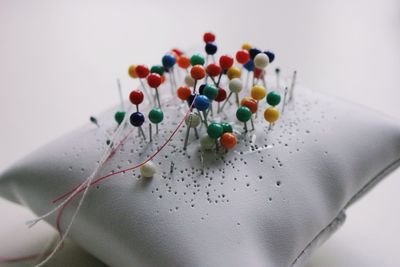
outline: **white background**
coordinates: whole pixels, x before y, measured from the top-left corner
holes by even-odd
[[[127,67],[134,63],[156,64],[168,49],[176,46],[186,48],[202,43],[202,33],[211,30],[217,33],[218,48],[233,53],[245,40],[272,50],[277,54],[275,66],[280,66],[286,75],[297,68],[302,83],[314,89],[330,93],[373,108],[400,119],[400,0],[372,0],[336,1],[332,0],[278,1],[247,0],[242,2],[205,0],[201,1],[58,1],[52,0],[44,1],[0,0],[0,171],[27,153],[88,120],[89,116],[97,113],[118,101],[115,78],[120,77],[126,94],[136,83],[127,76]],[[381,267],[400,266],[399,248],[400,234],[400,171],[396,171],[367,196],[349,210],[347,223],[313,257],[307,267],[342,267],[346,266]],[[32,218],[28,212],[0,199],[0,256],[17,256],[36,251],[51,234],[45,225],[29,231],[24,227],[24,220]],[[96,266],[100,264],[80,249],[71,245],[60,254],[52,266],[62,266],[61,262],[69,262],[64,266]]]

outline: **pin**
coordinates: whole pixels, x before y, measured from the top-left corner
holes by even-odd
[[[160,75],[161,76],[163,76],[165,71],[164,67],[161,65],[153,65],[150,69],[150,73],[156,73]]]
[[[158,105],[158,108],[162,109],[161,108],[160,97],[159,98],[158,88],[161,84],[162,80],[160,75],[156,73],[151,73],[147,78],[148,85],[152,88],[154,88],[156,93],[156,97]]]
[[[298,71],[294,71],[293,73],[291,85],[289,97],[289,102],[291,102],[293,98],[293,94],[296,82],[297,72]]]
[[[224,132],[223,129],[222,125],[218,123],[212,122],[207,128],[207,132],[208,136],[212,138],[215,142],[216,149],[218,152],[218,138],[220,138]]]
[[[177,93],[178,98],[182,100],[183,101],[185,101],[191,96],[192,92],[189,87],[185,86],[182,86],[178,88]]]
[[[216,44],[212,42],[207,42],[205,46],[205,50],[207,54],[206,62],[207,61],[208,63],[208,57],[210,56],[212,57],[214,64],[215,62],[214,54],[215,55],[217,51],[217,49],[218,49]]]
[[[191,76],[190,74],[187,74],[184,79],[186,85],[190,87],[194,87],[195,81]]]
[[[221,136],[220,141],[221,144],[226,150],[231,149],[235,147],[237,143],[237,139],[236,137],[233,133],[229,132],[226,132]]]
[[[164,69],[168,71],[171,85],[171,94],[174,95],[175,91],[174,92],[174,87],[176,87],[175,77],[174,72],[174,68],[173,68],[176,63],[176,58],[174,55],[170,54],[167,54],[162,57],[162,62]]]
[[[244,106],[249,108],[252,114],[256,114],[258,109],[258,104],[256,100],[250,97],[246,97],[242,99],[240,104],[242,105],[240,106]],[[255,129],[254,124],[253,117],[252,115],[250,120],[251,122],[252,130],[254,130]]]
[[[184,148],[182,149],[186,150],[187,145],[190,131],[190,128],[194,128],[196,129],[200,123],[201,122],[201,118],[196,114],[192,112],[187,116],[187,117],[185,121],[187,128],[184,144]]]
[[[210,109],[212,116],[213,114],[212,105],[212,101],[215,100],[218,95],[218,88],[215,86],[210,84],[206,84],[204,87],[203,91],[203,95],[205,95],[210,101]],[[208,113],[207,114],[208,116]]]
[[[195,81],[193,87],[193,91],[195,94],[196,90],[196,87],[197,81],[203,79],[205,76],[205,70],[203,66],[201,65],[194,65],[191,70],[190,72],[191,76],[194,80]]]
[[[178,66],[183,69],[188,73],[188,70],[187,70],[191,64],[190,65],[190,60],[187,56],[183,55],[182,54],[179,58],[178,56],[177,62]]]
[[[117,111],[114,116],[115,120],[118,124],[119,126],[123,121],[125,116],[125,112],[123,111]]]
[[[224,101],[227,97],[227,95],[226,90],[220,87],[218,89],[218,94],[216,98],[215,99],[215,100],[218,104],[217,109],[218,114],[220,111],[220,103]]]
[[[226,73],[229,68],[233,66],[234,62],[234,60],[231,56],[227,55],[222,55],[219,60],[219,64],[223,71],[220,74],[217,82],[217,86],[219,86],[221,80],[222,74]]]
[[[266,86],[265,77],[265,69],[269,63],[269,57],[264,53],[259,53],[255,56],[254,60],[254,64],[256,68],[257,69],[255,70],[260,69],[260,73],[257,76],[258,79],[263,79],[264,85],[265,86]]]
[[[203,123],[204,123],[206,127],[208,127],[207,116],[206,112],[205,111],[209,108],[210,102],[210,101],[207,96],[201,95],[197,95],[197,96],[194,101],[194,104],[195,108],[202,112],[204,118],[203,119]]]
[[[243,65],[243,66],[247,71],[245,87],[246,89],[249,85],[250,73],[254,71],[255,68],[253,60],[249,60],[248,62]],[[253,75],[254,77],[254,74]]]
[[[148,116],[149,120],[156,125],[156,134],[160,133],[159,132],[159,129],[158,124],[162,122],[164,117],[164,115],[161,109],[157,108],[153,108],[149,113]],[[152,133],[152,124],[149,125],[150,133],[150,140],[152,140],[151,131]]]
[[[137,65],[131,65],[128,69],[128,73],[130,77],[134,79],[138,78],[136,71],[136,69]]]
[[[272,125],[279,119],[280,113],[278,109],[274,107],[268,107],[264,112],[264,117],[267,122],[269,122],[269,126],[268,131],[270,131],[272,129]]]
[[[177,57],[179,57],[183,55],[185,53],[183,51],[177,48],[175,48],[170,51]]]
[[[222,122],[221,125],[223,128],[223,132],[226,133],[232,133],[233,131],[233,129],[230,123],[226,122]]]
[[[251,91],[251,95],[256,101],[257,99],[257,103],[261,100],[265,98],[266,96],[267,91],[266,91],[265,87],[264,87],[260,85],[254,85]],[[256,119],[257,117],[257,112],[256,114]]]
[[[247,134],[248,129],[247,128],[247,121],[249,121],[251,119],[252,113],[248,107],[242,106],[237,110],[236,115],[237,119],[242,122],[244,123],[244,129]]]
[[[272,52],[268,50],[269,51],[264,51],[263,53],[267,55],[269,59],[269,63],[272,63],[273,62],[275,58],[275,54]]]
[[[195,54],[190,58],[190,62],[192,66],[199,65],[203,66],[205,62],[205,61],[204,57],[200,54]]]
[[[246,42],[246,43],[243,44],[241,48],[248,51],[253,47],[251,44]]]
[[[216,38],[215,36],[216,35],[211,32],[206,32],[205,34],[204,32],[203,39],[203,40],[205,43],[214,42]]]
[[[260,53],[261,53],[261,50],[260,50],[256,48],[253,47],[249,49],[249,51],[250,57],[253,61],[255,57]]]
[[[173,161],[171,161],[170,166],[170,174],[172,174],[174,170],[174,167],[175,165]]]
[[[280,87],[280,68],[276,68],[275,70],[276,78],[276,86],[279,91]]]
[[[285,109],[286,103],[287,102],[286,99],[287,99],[288,87],[286,86],[284,91],[284,95],[282,109],[282,114],[283,114]]]
[[[250,59],[250,55],[248,51],[249,50],[244,49],[237,51],[236,56],[236,58],[237,62],[243,65],[247,63]]]
[[[145,93],[148,100],[152,103],[152,99],[148,91],[147,85],[146,87],[142,79],[144,79],[148,76],[150,71],[146,65],[137,65],[135,69],[136,76],[139,78],[139,81]]]
[[[281,97],[279,93],[275,91],[272,91],[268,93],[266,100],[268,104],[272,106],[276,106],[279,105],[280,101],[281,101]]]
[[[145,178],[151,178],[156,174],[157,170],[156,164],[152,163],[154,162],[150,160],[148,161],[140,167],[140,172],[142,177]]]
[[[236,97],[236,101],[238,108],[239,106],[239,92],[243,89],[243,85],[241,80],[239,78],[235,78],[229,81],[229,88],[230,92],[227,98],[222,106],[220,110],[221,111],[223,110],[226,104],[229,100],[233,93],[235,93]]]
[[[200,144],[202,149],[207,151],[208,150],[212,150],[214,148],[215,144],[215,140],[208,135],[204,135],[200,140]]]
[[[130,122],[134,127],[138,127],[139,129],[140,134],[142,135],[145,140],[146,140],[146,137],[143,130],[141,126],[142,126],[145,120],[145,119],[144,115],[140,112],[135,112],[131,114],[130,118]]]
[[[144,99],[144,95],[143,95],[142,91],[138,90],[134,90],[130,93],[129,98],[130,100],[133,105],[136,105],[136,111],[139,111],[139,107],[137,106],[142,103]]]
[[[100,127],[100,126],[97,119],[95,117],[91,116],[90,118],[90,122],[91,122],[97,126],[99,129]]]
[[[217,86],[217,82],[215,81],[215,77],[219,75],[220,75],[222,70],[220,66],[214,63],[210,63],[206,68],[206,71],[208,75],[216,86]]]
[[[227,71],[227,75],[229,80],[231,80],[235,78],[241,78],[241,70],[237,67],[234,66],[230,67]]]
[[[120,100],[121,110],[123,111],[125,110],[123,101],[122,90],[121,84],[119,79],[115,80],[117,81],[117,86]]]

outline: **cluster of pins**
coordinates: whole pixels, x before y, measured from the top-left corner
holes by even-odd
[[[275,69],[277,78],[275,91],[267,92],[267,84],[266,80],[267,68],[275,59],[274,53],[270,51],[263,51],[254,47],[248,43],[243,44],[241,48],[236,52],[235,57],[223,53],[217,60],[216,55],[218,48],[215,42],[216,38],[213,33],[208,32],[203,35],[205,55],[199,53],[189,56],[178,49],[173,49],[161,58],[161,64],[149,68],[145,65],[131,65],[128,70],[129,76],[134,79],[138,79],[141,85],[139,89],[132,90],[129,96],[130,102],[136,107],[136,111],[131,114],[129,118],[131,125],[138,128],[139,136],[147,140],[143,126],[146,116],[140,111],[139,106],[146,99],[153,107],[147,115],[149,122],[148,126],[150,143],[154,135],[159,133],[159,124],[163,121],[164,116],[159,88],[168,79],[170,83],[171,94],[176,96],[191,109],[185,120],[186,131],[183,148],[187,148],[191,130],[193,130],[203,149],[209,150],[214,148],[218,151],[221,146],[227,150],[236,147],[237,139],[233,131],[232,125],[227,122],[215,122],[214,115],[221,113],[225,114],[226,106],[236,105],[236,119],[243,123],[244,133],[254,130],[254,120],[257,119],[260,103],[265,100],[268,105],[263,112],[263,116],[268,125],[270,131],[284,111],[286,103],[292,99],[296,73],[293,75],[291,87],[284,89],[283,103],[280,111],[277,106],[281,103],[280,69]],[[121,108],[115,114],[115,120],[119,125],[123,122],[126,114],[119,80],[118,85],[121,101]],[[199,138],[198,127],[204,126],[208,134]],[[93,116],[90,120],[98,126],[97,120]],[[246,80],[241,76],[244,71],[247,75]],[[183,71],[184,79],[176,79],[181,77]],[[247,95],[241,98],[240,94]]]

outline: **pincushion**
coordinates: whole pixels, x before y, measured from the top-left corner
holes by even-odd
[[[346,209],[399,164],[400,154],[400,127],[394,120],[359,106],[297,86],[293,101],[288,102],[280,119],[270,130],[263,117],[262,109],[254,119],[254,131],[244,132],[243,123],[232,118],[238,107],[228,104],[222,112],[209,119],[219,122],[230,121],[237,139],[237,145],[227,152],[224,148],[201,149],[200,142],[192,130],[189,135],[187,149],[183,149],[186,131],[184,124],[177,128],[189,107],[177,99],[161,96],[164,119],[158,126],[158,135],[153,127],[151,143],[149,139],[147,116],[142,128],[144,132],[139,136],[139,129],[128,125],[123,128],[121,136],[114,144],[115,151],[102,167],[96,178],[112,173],[118,173],[92,186],[73,225],[69,236],[81,246],[111,266],[294,266],[303,266],[310,253],[344,222]],[[0,194],[11,200],[25,205],[40,216],[55,206],[51,201],[78,185],[92,173],[107,146],[107,141],[117,125],[113,118],[118,108],[112,108],[97,118],[98,126],[88,124],[45,146],[19,162],[0,176]],[[152,161],[157,170],[151,179],[143,177],[138,169],[123,171],[142,162],[159,151]],[[65,229],[77,205],[75,200],[63,212],[60,229]],[[197,129],[201,139],[207,131],[202,124]],[[144,115],[149,113],[151,105],[140,107]],[[46,219],[54,226],[55,215]],[[166,143],[175,129],[179,129],[171,140]],[[160,90],[170,91],[166,84]],[[241,91],[241,98],[250,92]],[[266,106],[264,100],[258,106]]]

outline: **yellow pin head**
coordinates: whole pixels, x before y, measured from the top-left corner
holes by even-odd
[[[256,85],[252,88],[251,93],[252,98],[256,99],[257,101],[261,100],[266,97],[267,90],[262,86],[260,85]]]
[[[229,80],[231,80],[235,78],[240,78],[241,76],[241,70],[237,67],[233,66],[229,68],[227,72],[227,77],[228,75]]]
[[[248,51],[253,47],[251,44],[246,42],[247,43],[245,43],[242,45],[242,49],[244,49]]]
[[[128,73],[130,77],[134,79],[137,78],[138,78],[136,71],[136,69],[137,65],[131,65],[128,70]]]
[[[268,107],[264,112],[264,117],[267,122],[271,123],[271,124],[276,122],[279,118],[280,116],[280,112],[277,108],[273,107]]]

